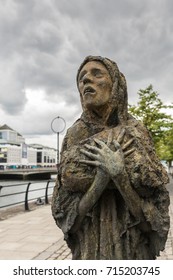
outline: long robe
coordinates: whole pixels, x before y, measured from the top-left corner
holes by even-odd
[[[168,181],[168,176],[162,165],[156,156],[152,141],[148,131],[141,123],[137,121],[129,115],[125,124],[118,124],[116,118],[112,118],[111,124],[106,126],[90,121],[84,113],[67,132],[63,144],[61,155],[61,162],[56,186],[55,186],[52,205],[52,212],[57,225],[62,229],[66,241],[72,252],[73,259],[95,260],[100,259],[104,260],[119,259],[155,259],[164,248],[169,228],[170,223],[168,211],[169,203],[169,196],[165,186]],[[115,140],[123,128],[125,129],[125,135],[122,145],[126,143],[131,139],[134,139],[129,148],[135,148],[134,152],[125,157],[125,167],[131,187],[139,195],[141,202],[141,206],[146,222],[149,226],[150,230],[141,229],[141,220],[134,217],[130,211],[128,205],[125,201],[112,180],[110,180],[100,198],[86,215],[81,224],[79,229],[75,232],[71,231],[78,215],[78,206],[81,199],[93,182],[97,168],[80,164],[79,159],[86,158],[80,153],[80,149],[86,143],[93,144],[93,138],[100,139],[106,143],[110,130]]]

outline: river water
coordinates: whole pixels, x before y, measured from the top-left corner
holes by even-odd
[[[10,204],[19,203],[24,203],[26,190],[29,182],[31,182],[29,189],[28,200],[31,200],[36,202],[38,198],[40,198],[44,201],[46,187],[48,180],[40,181],[29,181],[21,180],[17,181],[17,180],[13,181],[9,180],[0,180],[0,210],[3,209],[7,208],[7,204],[9,208],[10,207],[15,206]],[[49,184],[48,193],[51,196],[53,192],[53,188],[55,184],[55,181],[51,181]],[[53,175],[50,179],[55,179],[57,175]],[[6,195],[10,195],[11,196],[6,196]]]

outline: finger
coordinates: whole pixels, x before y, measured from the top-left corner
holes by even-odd
[[[124,151],[129,145],[130,147],[130,145],[134,140],[134,138],[130,139],[127,143],[125,143],[122,148]]]
[[[96,153],[99,153],[100,151],[101,150],[97,147],[88,145],[88,144],[83,145],[88,149]]]
[[[124,155],[125,157],[131,154],[135,151],[135,148],[133,148],[128,151],[124,152]]]
[[[88,157],[92,159],[97,160],[98,159],[98,155],[91,153],[83,149],[82,149],[79,151]]]
[[[109,133],[107,141],[107,145],[109,148],[112,141],[113,138],[112,129]]]
[[[107,147],[107,145],[102,141],[98,139],[95,139],[93,140],[103,148]]]
[[[123,140],[125,133],[125,129],[123,128],[118,136],[117,140],[119,144],[120,142],[120,145],[123,141]]]
[[[119,141],[113,140],[114,145],[116,149],[116,150],[120,149],[121,146],[120,145],[118,142]]]
[[[100,162],[96,160],[96,161],[83,160],[79,160],[79,162],[85,164],[94,166],[99,167],[101,166],[101,163]]]

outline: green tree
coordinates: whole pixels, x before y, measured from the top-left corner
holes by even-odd
[[[167,131],[166,132],[163,138],[157,143],[156,144],[156,149],[157,153],[160,158],[161,159],[166,160],[169,164],[170,167],[171,163],[172,159],[173,161],[173,128]]]
[[[139,99],[137,106],[133,105],[129,105],[129,112],[137,119],[143,122],[150,132],[153,139],[158,156],[162,159],[169,161],[173,160],[173,119],[171,115],[167,114],[165,109],[173,108],[173,105],[165,105],[159,97],[159,94],[155,91],[153,91],[153,86],[149,85],[146,89],[141,89],[138,91]]]

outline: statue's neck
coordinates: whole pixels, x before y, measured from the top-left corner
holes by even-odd
[[[115,110],[111,112],[112,108],[109,106],[106,106],[102,107],[97,107],[91,108],[86,111],[85,110],[85,114],[88,120],[92,123],[93,123],[104,126],[114,126],[118,125],[118,118],[117,111]]]
[[[108,108],[102,107],[97,107],[99,108],[94,108],[90,111],[93,116],[99,121],[99,119],[102,123],[106,123],[108,112]]]

